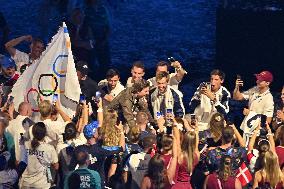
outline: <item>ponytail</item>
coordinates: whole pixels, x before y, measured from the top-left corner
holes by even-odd
[[[42,141],[46,135],[46,127],[44,123],[43,122],[39,122],[35,124],[32,129],[33,138],[31,142],[31,146],[34,151],[40,144],[40,141]]]

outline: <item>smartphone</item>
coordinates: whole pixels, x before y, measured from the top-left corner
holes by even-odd
[[[202,82],[200,85],[199,89],[200,87],[200,89],[204,87],[206,88],[207,86],[206,82]]]
[[[267,116],[263,114],[261,114],[261,126],[262,128],[266,128],[266,124]]]
[[[169,57],[168,59],[170,63],[171,61],[171,63],[176,61],[173,57]]]
[[[97,102],[98,103],[100,99],[101,95],[101,93],[102,92],[98,91],[96,93],[95,100],[94,98],[95,102]]]
[[[173,112],[173,110],[171,109],[166,109],[166,113],[168,114],[172,114]]]
[[[54,105],[58,100],[58,94],[53,94],[53,100],[52,101]]]
[[[156,115],[157,119],[158,119],[164,115],[160,112],[157,112]]]
[[[211,82],[206,82],[206,88],[209,90],[211,90]]]
[[[82,103],[86,101],[86,99],[85,95],[81,94],[80,93],[80,97],[79,102]]]
[[[191,125],[196,125],[196,115],[194,114],[192,114],[190,115],[191,119]]]
[[[236,76],[238,80],[241,80],[241,75],[237,74],[237,76]]]
[[[14,97],[12,96],[10,96],[7,101],[7,104],[8,106],[13,103]]]

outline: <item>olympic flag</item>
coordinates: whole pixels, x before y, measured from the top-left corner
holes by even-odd
[[[58,94],[58,101],[60,102],[62,110],[66,112],[71,117],[74,115],[81,91],[77,76],[73,57],[71,49],[71,43],[67,28],[65,23],[63,23],[63,27],[60,27],[57,34],[52,39],[43,53],[38,62],[34,63],[25,70],[13,87],[11,95],[15,97],[14,102],[15,108],[18,108],[19,104],[24,101],[28,102],[32,105],[32,109],[34,113],[38,112],[38,105],[41,100],[48,100],[52,101],[54,94]]]

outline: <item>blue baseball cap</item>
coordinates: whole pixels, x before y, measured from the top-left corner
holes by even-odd
[[[6,69],[10,67],[15,67],[16,69],[16,65],[14,60],[6,56],[4,56],[1,61],[1,66]]]
[[[85,126],[83,130],[84,135],[86,139],[91,139],[96,131],[96,129],[97,129],[99,125],[98,121],[94,121],[90,123]]]

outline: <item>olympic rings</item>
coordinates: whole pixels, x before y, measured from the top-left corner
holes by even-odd
[[[58,84],[57,77],[52,74],[41,74],[39,78],[38,85],[38,87],[39,93],[46,97],[49,96],[53,95],[56,91],[58,87]],[[52,77],[54,81],[55,85],[55,86],[52,84],[53,89],[52,90],[48,89],[41,89],[40,86],[40,82],[43,77]]]
[[[67,55],[58,55],[53,64],[53,72],[59,77],[66,77],[66,73],[67,71],[66,70],[62,70],[58,71],[56,69],[57,62],[60,62],[58,60],[61,58],[66,58],[69,56]]]
[[[37,102],[37,106],[39,102],[40,99],[41,101],[41,98],[38,91],[36,91],[38,90],[34,88],[30,88],[29,91],[28,91],[26,96],[27,102],[31,104],[29,100],[29,97],[30,93],[35,92],[37,93],[37,99],[35,101]],[[39,112],[39,111],[38,107],[36,108],[32,108],[32,111],[35,112]]]

